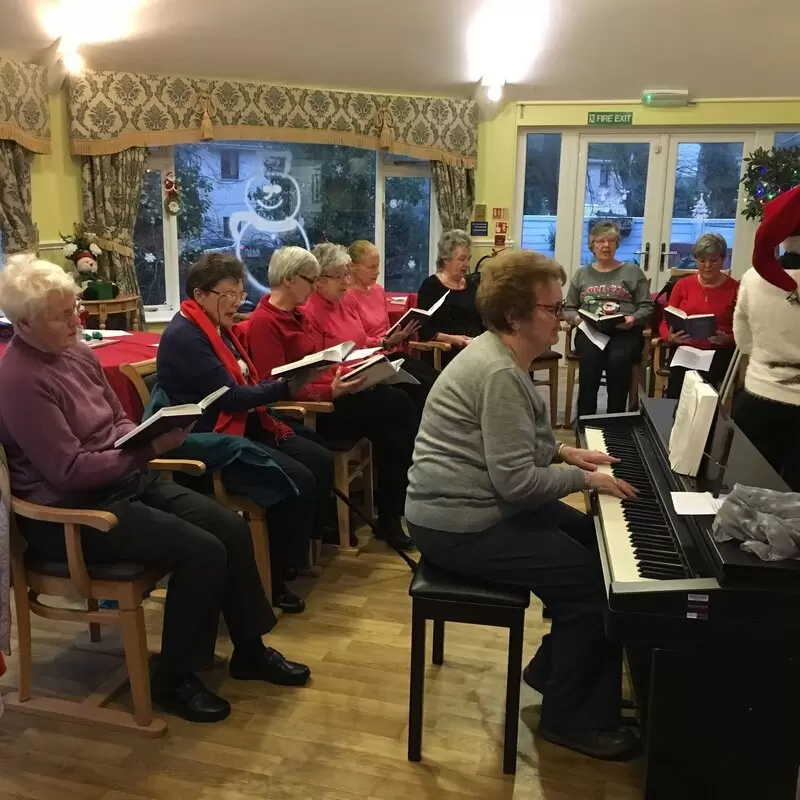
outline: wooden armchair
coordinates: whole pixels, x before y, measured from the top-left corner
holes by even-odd
[[[42,506],[15,498],[12,493],[10,500],[11,566],[18,634],[19,681],[17,690],[3,698],[8,710],[154,737],[163,735],[167,729],[166,721],[154,717],[150,696],[149,661],[142,600],[168,572],[168,568],[150,568],[134,563],[86,565],[81,540],[81,527],[110,532],[117,523],[116,515],[103,511]],[[46,696],[34,696],[32,690],[32,649],[31,614],[50,620],[88,623],[92,642],[99,641],[101,625],[120,629],[126,665],[83,700],[68,700]],[[66,544],[67,563],[43,561],[25,549],[25,543],[17,527],[18,517],[63,525]],[[150,463],[150,468],[169,473],[180,471],[201,475],[205,467],[201,462],[158,459]],[[105,707],[129,685],[131,690],[133,713]],[[85,600],[86,608],[52,606],[41,601],[41,595]],[[119,608],[99,610],[100,599],[117,601]]]
[[[422,353],[429,352],[433,352],[433,359],[434,369],[438,372],[442,372],[442,353],[448,352],[452,349],[450,344],[436,341],[412,341],[407,343],[411,356],[420,358]]]
[[[577,379],[576,375],[579,367],[579,358],[572,345],[573,326],[563,323],[562,330],[566,330],[567,378],[565,409],[565,427],[570,427],[572,420],[572,409],[574,390]],[[650,357],[652,332],[650,328],[645,328],[643,332],[644,344],[641,361],[633,365],[629,393],[629,406],[632,407],[636,403],[639,387],[644,386]]]
[[[221,475],[221,470],[211,472],[214,497],[220,504],[237,513],[241,513],[246,520],[250,530],[257,567],[266,596],[271,604],[272,600],[272,585],[268,525],[263,510],[248,498],[231,494],[226,490]],[[132,383],[145,409],[150,401],[150,391],[156,380],[156,358],[143,361],[122,364],[119,369]]]
[[[365,438],[334,441],[325,441],[326,446],[332,451],[334,462],[334,486],[341,494],[349,496],[352,483],[360,478],[364,494],[364,512],[368,519],[374,518],[374,486],[371,442]],[[334,409],[333,403],[296,401],[292,400],[273,404],[273,409],[296,417],[309,428],[316,431],[316,418],[318,414],[332,413]],[[344,553],[357,554],[359,550],[350,545],[350,510],[347,504],[337,496],[336,499],[339,540],[338,550]]]

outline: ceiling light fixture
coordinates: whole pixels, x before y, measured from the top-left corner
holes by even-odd
[[[494,103],[499,103],[503,96],[503,85],[492,85],[486,87],[486,96],[488,101]]]

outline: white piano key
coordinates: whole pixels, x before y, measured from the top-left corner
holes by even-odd
[[[599,504],[605,534],[606,548],[613,581],[631,583],[651,580],[641,576],[629,535],[628,524],[623,514],[623,508],[621,500],[606,494],[598,494]],[[586,448],[608,454],[602,429],[585,428]],[[612,475],[612,468],[607,465],[598,465],[597,471]]]

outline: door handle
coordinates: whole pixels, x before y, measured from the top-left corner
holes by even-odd
[[[651,246],[650,242],[645,242],[643,245],[643,249],[638,251],[634,251],[634,254],[643,256],[643,272],[649,272]]]
[[[667,246],[666,243],[661,243],[661,252],[660,259],[659,272],[664,272],[665,268],[665,263],[669,256],[674,255],[678,255],[678,251],[667,250]]]

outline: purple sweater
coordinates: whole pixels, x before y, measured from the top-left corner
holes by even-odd
[[[0,359],[0,442],[7,452],[13,494],[19,498],[46,505],[71,505],[86,493],[113,487],[131,474],[143,469],[154,454],[152,446],[123,450],[114,448],[114,441],[136,426],[125,415],[120,402],[109,385],[93,351],[81,342],[60,356],[37,350],[16,335]]]

